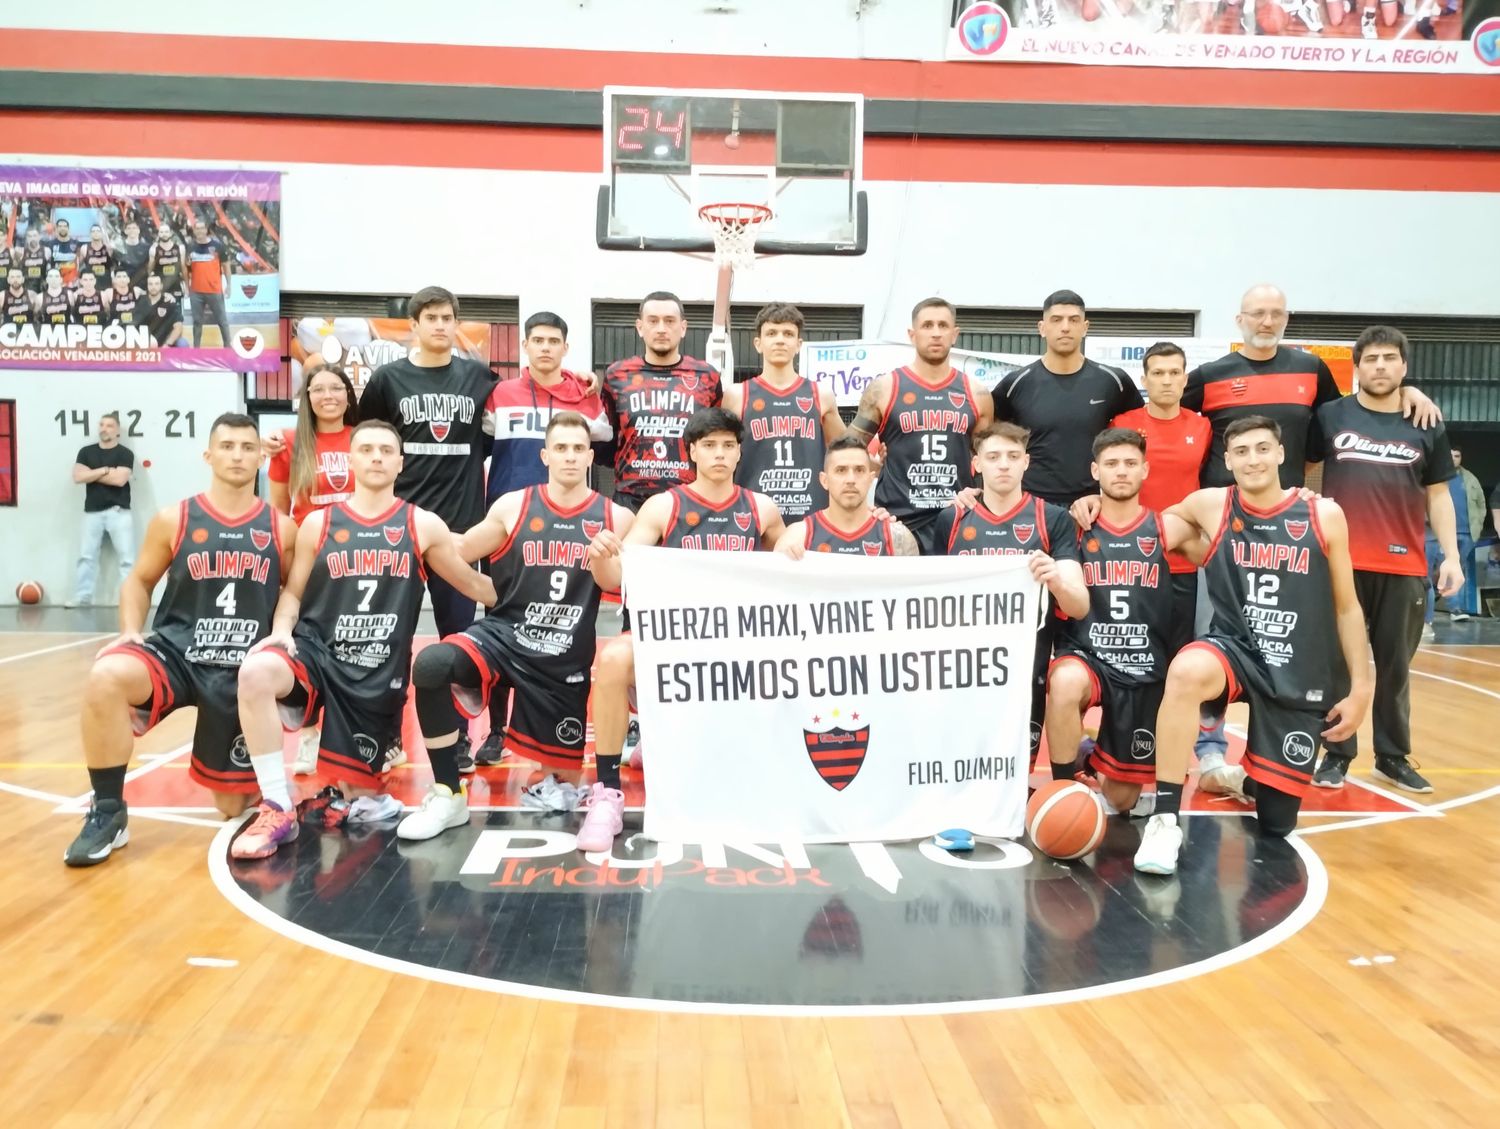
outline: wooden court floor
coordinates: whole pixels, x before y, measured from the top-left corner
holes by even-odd
[[[0,1090],[4,1123],[19,1127],[88,1126],[610,1127],[1275,1126],[1492,1126],[1500,1122],[1500,865],[1500,647],[1423,646],[1413,684],[1417,757],[1437,792],[1411,802],[1305,820],[1302,842],[1328,870],[1327,900],[1302,929],[1250,958],[1155,988],[996,1011],[859,1016],[699,1014],[607,1007],[469,989],[360,963],[289,939],[245,915],[212,882],[207,858],[216,833],[199,797],[131,813],[132,844],[100,869],[69,871],[60,864],[87,783],[77,738],[77,698],[96,636],[13,633],[0,635]],[[186,779],[179,754],[191,722],[178,716],[140,742],[133,772]]]

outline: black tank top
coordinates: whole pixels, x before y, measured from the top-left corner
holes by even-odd
[[[403,696],[426,575],[415,537],[413,506],[399,501],[384,514],[365,520],[341,502],[328,508],[326,524],[301,604],[300,618],[294,633],[298,638],[310,637],[333,658],[333,675],[347,688],[356,690],[374,703],[388,703],[391,698]]]
[[[1116,531],[1100,519],[1082,537],[1079,554],[1090,598],[1090,612],[1083,620],[1062,620],[1061,634],[1066,644],[1093,655],[1132,682],[1151,683],[1163,681],[1171,657],[1167,641],[1170,634],[1172,606],[1171,576],[1157,513],[1144,509],[1135,524]]]
[[[969,438],[979,419],[966,376],[953,369],[941,385],[929,385],[905,367],[893,370],[891,393],[879,433],[888,453],[875,492],[875,502],[899,518],[946,507],[956,492],[972,484]]]
[[[1037,550],[1050,553],[1051,546],[1043,500],[1023,492],[1020,502],[1003,516],[994,514],[981,504],[965,511],[956,518],[952,527],[946,551],[948,555],[972,555],[995,556],[1025,555]]]
[[[846,534],[835,528],[827,519],[824,510],[808,515],[804,522],[805,535],[804,546],[807,551],[874,557],[895,555],[890,524],[876,521],[872,516],[856,531]]]
[[[41,321],[45,324],[67,324],[71,315],[72,305],[67,290],[62,290],[57,295],[53,295],[44,291],[41,296]]]
[[[268,633],[282,582],[280,548],[276,542],[273,509],[262,501],[248,513],[232,520],[216,512],[203,494],[182,501],[178,538],[167,574],[166,586],[154,619],[153,630],[180,651],[189,662],[208,666],[239,667],[248,648]]]
[[[116,288],[110,291],[110,301],[111,319],[113,323],[124,325],[131,325],[136,323],[135,311],[142,295],[132,286],[123,296]]]
[[[1229,637],[1260,656],[1270,689],[1277,700],[1289,703],[1332,705],[1331,688],[1342,675],[1344,664],[1338,643],[1330,573],[1323,536],[1313,506],[1293,493],[1271,511],[1257,511],[1244,503],[1236,487],[1228,488],[1220,529],[1204,565],[1213,612],[1209,634]]]
[[[828,505],[827,493],[818,480],[826,449],[816,385],[804,377],[788,391],[776,392],[758,376],[744,385],[743,420],[746,438],[736,471],[736,481],[746,488],[769,496],[789,522]]]
[[[689,486],[679,486],[669,490],[673,505],[673,511],[665,530],[662,543],[666,547],[713,551],[754,551],[762,548],[760,523],[752,497],[743,487],[736,486],[729,500],[717,506],[706,501]]]
[[[4,291],[3,303],[3,317],[5,322],[15,324],[32,324],[36,319],[33,292],[24,289],[20,296],[13,295],[8,288]]]
[[[564,676],[591,667],[596,645],[595,620],[601,593],[585,563],[587,547],[603,528],[613,528],[611,504],[595,491],[574,509],[560,510],[548,498],[545,485],[526,488],[517,522],[508,539],[491,557],[491,570],[499,600],[487,615],[513,653],[526,657],[534,665]]]
[[[97,291],[91,296],[86,296],[80,291],[75,297],[73,305],[72,316],[73,324],[84,325],[103,324],[104,302],[102,294]]]
[[[109,284],[113,254],[107,245],[95,248],[90,244],[85,244],[79,256],[80,273],[93,273],[100,281],[100,289]]]
[[[44,246],[34,251],[21,247],[14,260],[23,269],[26,287],[38,292],[43,289],[46,272],[51,262],[51,255]]]
[[[168,291],[180,290],[179,284],[182,277],[183,256],[179,247],[175,241],[165,247],[158,242],[156,246],[155,271],[163,280],[163,288]]]

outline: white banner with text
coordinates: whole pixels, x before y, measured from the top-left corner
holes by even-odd
[[[624,588],[633,623],[639,720],[651,763],[643,830],[652,839],[806,843],[910,839],[958,826],[985,836],[1018,837],[1023,829],[1028,773],[1029,676],[1043,596],[1022,558],[853,558],[812,555],[794,562],[778,554],[711,553],[633,546],[624,551]]]

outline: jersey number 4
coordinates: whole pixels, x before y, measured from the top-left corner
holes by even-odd
[[[234,581],[225,585],[214,601],[224,617],[235,617],[237,606]]]

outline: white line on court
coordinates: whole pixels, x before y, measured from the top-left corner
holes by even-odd
[[[47,801],[59,805],[65,805],[71,802],[67,797],[0,781],[0,791],[4,791],[25,797]]]
[[[93,634],[67,643],[59,644],[37,650],[0,658],[0,665],[11,663],[75,647],[92,642],[96,642],[113,637],[114,633]]]
[[[1440,658],[1466,662],[1500,669],[1500,663],[1445,652],[1423,647],[1419,649],[1419,653],[1431,655]]]

